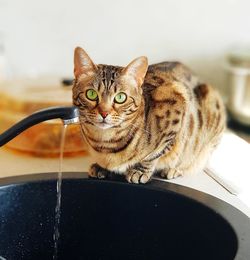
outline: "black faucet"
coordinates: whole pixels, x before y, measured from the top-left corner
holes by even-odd
[[[61,118],[65,124],[77,123],[79,118],[79,112],[77,107],[71,106],[69,107],[52,107],[38,111],[25,118],[7,130],[1,134],[0,135],[0,147],[2,146],[11,140],[19,134],[28,128],[34,125],[42,122],[45,121],[58,118]]]

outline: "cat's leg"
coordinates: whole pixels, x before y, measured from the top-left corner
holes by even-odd
[[[107,177],[109,173],[109,171],[103,168],[96,163],[91,165],[89,170],[88,173],[89,177],[94,178],[102,179],[107,178]]]
[[[185,160],[180,156],[180,151],[178,150],[174,151],[173,153],[173,151],[165,155],[164,155],[160,158],[159,159],[156,168],[156,170],[162,178],[169,179],[173,179],[184,175],[183,167],[183,163],[181,163]]]
[[[126,178],[129,183],[136,183],[136,184],[140,183],[144,184],[148,182],[153,174],[157,160],[153,160],[155,161],[142,161],[139,163],[138,163],[129,169],[126,175]]]
[[[166,168],[162,170],[161,169],[160,174],[162,178],[171,179],[178,178],[176,177],[182,176],[184,175],[184,171],[182,169],[176,168]]]
[[[202,149],[199,154],[195,154],[195,155],[192,159],[190,156],[182,158],[181,162],[179,162],[175,165],[171,165],[169,168],[165,168],[162,170],[160,172],[161,177],[168,179],[171,179],[176,178],[180,176],[184,176],[195,174],[202,171],[205,167],[207,163],[209,157],[211,153],[211,149],[209,144],[206,147]]]

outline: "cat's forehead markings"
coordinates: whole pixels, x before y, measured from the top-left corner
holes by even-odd
[[[101,68],[101,79],[103,84],[107,90],[110,90],[113,85],[114,87],[115,78],[117,77],[117,73],[118,69],[116,67],[109,65],[101,65],[100,70]]]

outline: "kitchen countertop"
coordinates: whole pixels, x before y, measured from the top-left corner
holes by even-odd
[[[28,174],[37,174],[47,172],[57,172],[59,168],[59,158],[44,158],[32,157],[28,155],[17,153],[5,148],[0,148],[0,161],[1,169],[0,178]],[[222,186],[204,172],[198,174],[193,176],[181,177],[174,180],[163,180],[167,181],[185,186],[207,193],[225,201],[237,208],[243,212],[250,217],[250,208],[245,205],[238,197],[232,194],[228,191]],[[63,172],[86,172],[88,169],[91,162],[90,157],[86,156],[77,156],[79,157],[64,158],[63,163]]]

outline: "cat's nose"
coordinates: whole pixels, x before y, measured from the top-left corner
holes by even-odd
[[[106,111],[99,111],[99,112],[103,118],[104,119],[108,116],[108,112]]]

